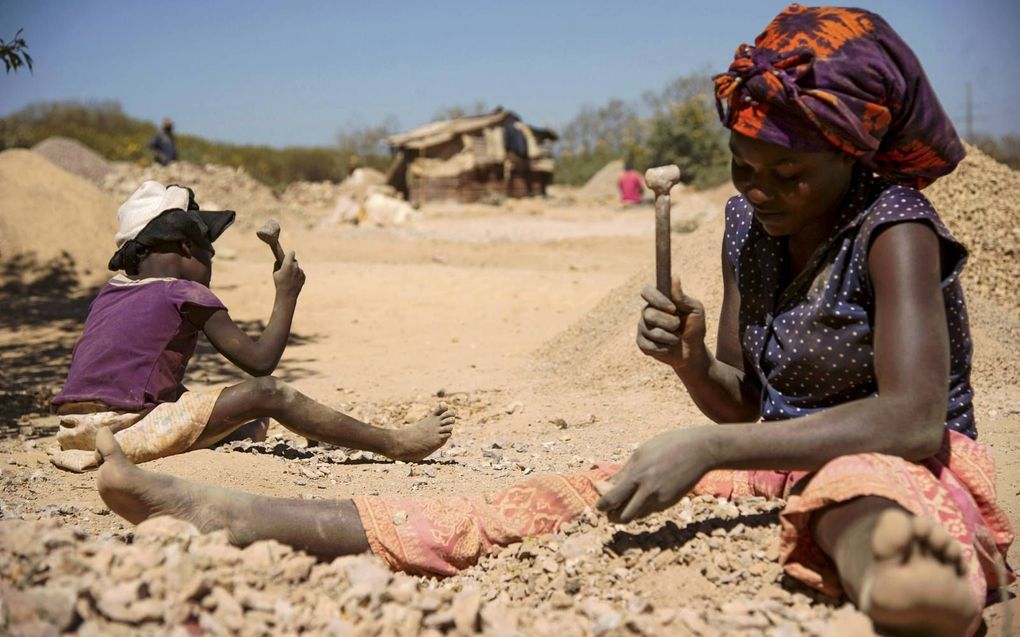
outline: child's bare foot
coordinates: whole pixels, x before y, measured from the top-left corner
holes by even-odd
[[[966,569],[960,545],[929,519],[915,516],[897,508],[889,508],[879,514],[871,535],[871,567],[865,571],[860,589],[859,607],[877,624],[897,634],[948,636],[963,635],[978,612],[977,604],[966,580]]]
[[[420,461],[444,445],[452,434],[455,417],[454,413],[448,409],[446,405],[441,403],[434,409],[433,414],[410,426],[402,429],[393,431],[393,440],[389,448],[381,452],[386,456],[396,460],[409,462]]]
[[[96,448],[103,460],[97,479],[98,490],[103,500],[111,510],[133,523],[137,524],[151,517],[167,515],[192,523],[203,533],[228,527],[235,506],[242,505],[248,495],[203,486],[169,476],[147,472],[134,465],[124,454],[111,432],[104,428],[96,435]]]

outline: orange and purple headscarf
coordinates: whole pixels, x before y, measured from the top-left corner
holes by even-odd
[[[809,151],[838,150],[852,155],[886,178],[897,183],[922,188],[952,171],[966,154],[952,123],[942,108],[915,54],[880,16],[862,9],[800,6],[792,3],[756,38],[754,46],[741,45],[728,71],[714,78],[717,104],[723,124],[736,133],[788,148]]]

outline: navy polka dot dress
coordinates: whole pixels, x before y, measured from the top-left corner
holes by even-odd
[[[782,291],[780,277],[786,258],[784,237],[770,237],[753,217],[752,208],[742,196],[731,198],[726,208],[725,255],[736,276],[740,296],[739,327],[743,353],[756,371],[762,390],[762,418],[767,421],[803,416],[840,404],[878,394],[873,362],[873,327],[875,300],[868,276],[867,259],[872,236],[883,226],[906,221],[924,221],[939,234],[942,256],[942,287],[949,329],[951,362],[946,426],[976,439],[970,376],[972,348],[965,302],[959,276],[967,256],[966,249],[950,234],[927,199],[916,189],[890,184],[871,174],[857,176],[839,220],[837,232],[814,253],[805,269]]]

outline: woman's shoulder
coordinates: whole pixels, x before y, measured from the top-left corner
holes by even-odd
[[[876,191],[862,218],[862,228],[867,232],[883,224],[909,221],[927,221],[944,230],[944,225],[934,205],[922,192],[912,187],[878,181],[875,185]]]
[[[967,259],[968,250],[952,233],[942,220],[933,204],[923,193],[912,187],[886,183],[864,212],[856,240],[857,250],[863,255],[869,252],[873,241],[883,230],[896,224],[909,222],[926,224],[934,231],[939,240],[942,259],[942,275],[944,284],[960,273]]]

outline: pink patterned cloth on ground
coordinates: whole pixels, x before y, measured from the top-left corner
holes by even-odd
[[[610,478],[618,471],[620,465],[599,465],[585,473],[572,475],[556,474],[532,478],[497,493],[479,497],[389,497],[371,496],[354,498],[372,551],[394,569],[417,574],[449,576],[473,564],[496,547],[505,546],[527,537],[552,533],[593,505],[599,496],[594,483]]]

